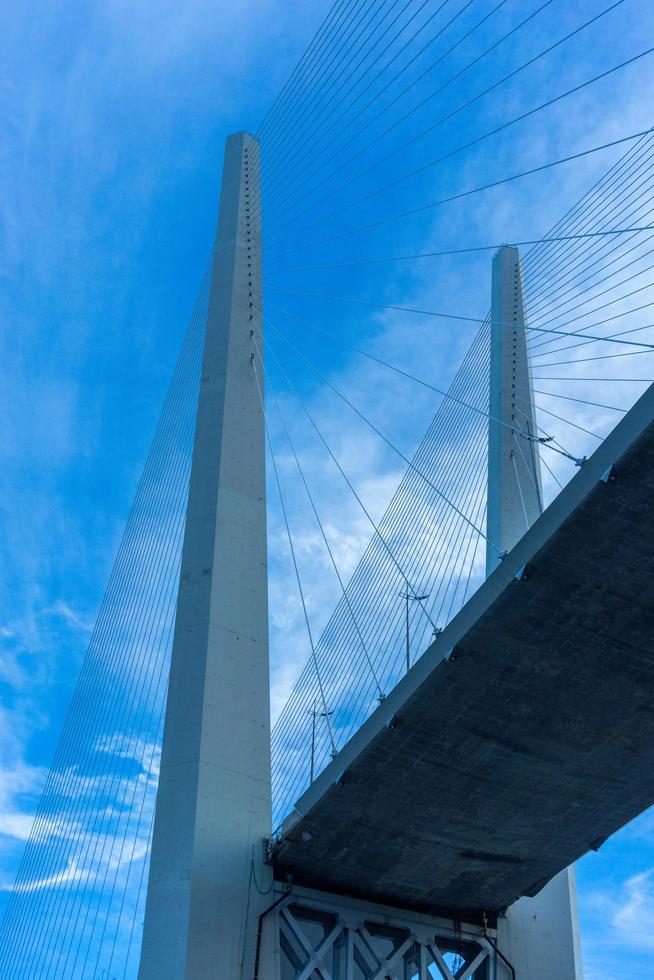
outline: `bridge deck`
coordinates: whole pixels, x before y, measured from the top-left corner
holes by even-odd
[[[495,913],[523,895],[533,895],[560,870],[600,843],[654,802],[654,392],[650,388],[468,604],[298,802],[272,852],[276,875],[299,883],[391,903],[473,918],[482,910]],[[600,479],[612,463],[615,481]],[[526,565],[526,577],[514,577]]]

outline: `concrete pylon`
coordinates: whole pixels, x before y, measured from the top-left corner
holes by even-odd
[[[493,258],[492,277],[487,533],[487,575],[492,572],[500,560],[498,552],[510,551],[543,510],[539,453],[531,373],[526,342],[526,323],[520,255],[517,248],[503,245]],[[520,899],[498,920],[498,945],[513,966],[520,980],[582,980],[581,951],[574,869],[569,868],[559,874],[534,897]],[[500,977],[504,965],[499,964]]]
[[[500,560],[498,553],[510,550],[543,511],[540,467],[530,367],[527,355],[524,302],[519,251],[514,247],[502,246],[494,256],[492,268],[489,435],[487,529],[487,575],[494,570]]]
[[[259,217],[259,148],[256,140],[244,132],[227,139],[188,502],[139,976],[140,980],[235,980],[253,975],[258,917],[270,899],[261,895],[271,884],[271,870],[263,863],[263,839],[271,834],[271,796],[264,423],[251,357],[255,344],[262,350],[261,295],[261,239]]]

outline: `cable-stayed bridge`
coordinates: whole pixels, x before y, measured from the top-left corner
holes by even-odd
[[[493,155],[512,126],[546,125],[547,113],[620,77],[651,54],[647,46],[607,60],[588,77],[554,78],[554,87],[489,120],[484,103],[560,49],[568,52],[604,24],[619,25],[628,3],[587,4],[573,24],[559,24],[551,1],[526,10],[505,3],[349,2],[338,0],[256,134],[238,133],[227,140],[217,235],[2,927],[0,963],[6,978],[189,977],[351,980],[358,978],[582,978],[572,863],[654,802],[652,697],[652,437],[652,152],[650,123],[563,153],[495,171],[469,185],[458,161],[487,141]],[[591,160],[604,162],[563,216],[511,245],[469,237],[467,246],[447,247],[454,209],[463,226],[485,194],[506,202],[520,183],[566,174]],[[270,597],[271,621],[288,614],[289,597],[303,627],[301,667],[270,731],[267,524],[273,567],[283,553],[286,571]],[[369,500],[358,463],[373,440],[400,475],[384,506]],[[476,309],[453,269],[471,259],[482,264],[485,287]],[[349,563],[339,538],[338,517],[354,513],[364,545]],[[333,612],[316,609],[317,573],[333,581]],[[413,302],[415,268],[433,279],[430,303]],[[409,407],[419,442],[405,439],[395,423]],[[433,372],[439,346],[450,348],[455,370]],[[493,78],[482,86],[474,69],[487,58]],[[322,557],[306,574],[308,541]],[[352,425],[355,453],[342,435]]]

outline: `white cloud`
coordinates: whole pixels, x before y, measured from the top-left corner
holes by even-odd
[[[616,940],[632,948],[648,951],[654,951],[654,931],[651,926],[654,919],[654,867],[634,875],[626,880],[614,902],[611,925],[615,932]]]

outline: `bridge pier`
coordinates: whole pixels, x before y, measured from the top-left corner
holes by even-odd
[[[539,448],[530,365],[527,350],[526,317],[520,257],[517,247],[502,246],[494,256],[492,270],[490,394],[487,530],[487,575],[491,574],[501,559],[491,541],[503,552],[509,552],[543,511]],[[498,924],[498,944],[523,980],[582,980],[580,940],[574,868],[569,868],[559,874],[534,898],[523,898],[509,908]]]

